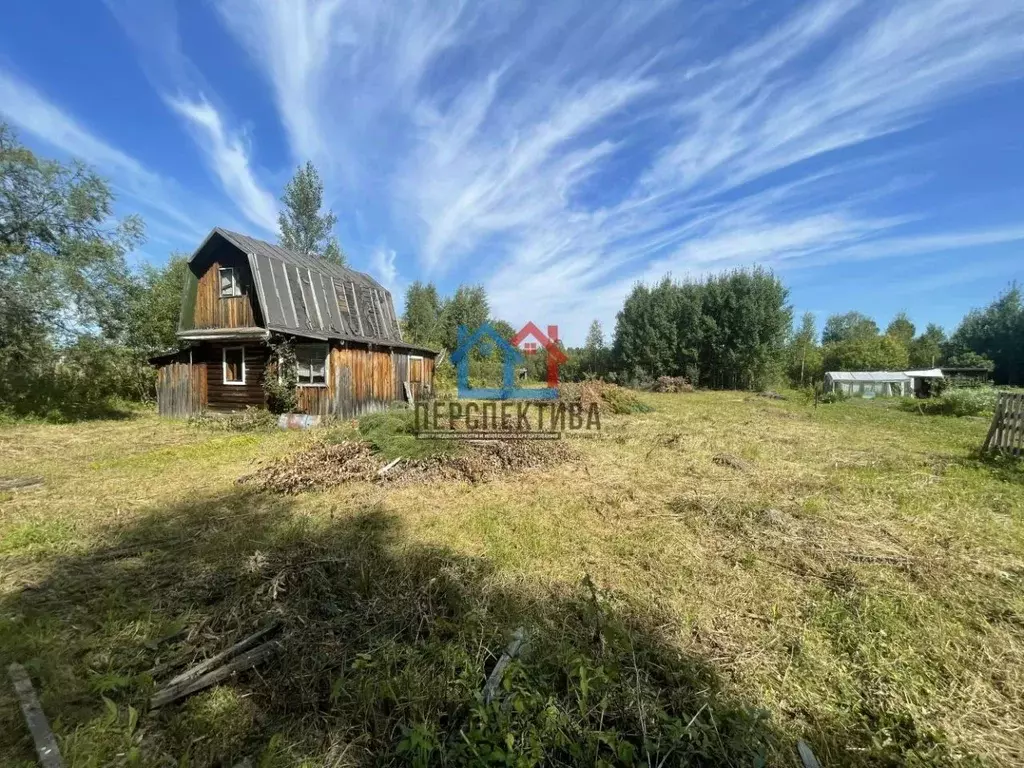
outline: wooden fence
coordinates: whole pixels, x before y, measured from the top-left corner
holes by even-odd
[[[1003,392],[998,394],[998,399],[992,423],[983,447],[983,452],[992,451],[1010,453],[1016,455],[1024,455],[1024,393],[1011,393]]]
[[[159,368],[157,374],[157,394],[158,412],[160,416],[175,417],[186,417],[201,412],[206,407],[206,368],[205,364],[171,363]]]

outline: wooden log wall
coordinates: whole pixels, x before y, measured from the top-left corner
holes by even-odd
[[[239,411],[249,407],[263,407],[265,403],[265,394],[263,388],[263,380],[269,352],[268,348],[261,343],[250,342],[245,344],[237,343],[221,343],[204,345],[193,352],[193,359],[207,363],[207,407],[213,411]],[[240,347],[245,349],[245,385],[225,383],[223,373],[223,348],[228,347]]]

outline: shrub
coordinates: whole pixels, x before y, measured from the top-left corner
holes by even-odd
[[[297,370],[295,354],[291,344],[287,339],[271,343],[271,352],[263,381],[263,388],[266,396],[267,408],[271,413],[278,414],[295,412],[298,403],[297,390]]]
[[[909,400],[905,402],[903,407],[908,410],[924,413],[928,415],[975,416],[994,412],[998,396],[997,390],[992,387],[968,387],[966,388],[951,388],[938,397],[925,400]]]
[[[845,401],[850,397],[847,394],[840,390],[839,390],[822,393],[817,401],[824,404],[828,404]]]

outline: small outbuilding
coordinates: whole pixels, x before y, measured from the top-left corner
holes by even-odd
[[[942,381],[944,377],[943,371],[937,367],[932,369],[916,370],[905,371],[906,375],[910,377],[912,381],[912,392],[915,397],[922,398],[927,398],[937,393],[936,388],[936,383]]]
[[[910,394],[912,390],[912,379],[907,373],[886,371],[860,372],[842,372],[826,372],[824,379],[824,388],[826,392],[838,392],[846,395],[867,397],[886,396],[905,396]]]

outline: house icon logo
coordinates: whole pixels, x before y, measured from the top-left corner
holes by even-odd
[[[472,332],[463,325],[458,328],[458,345],[451,358],[457,369],[458,396],[465,399],[524,400],[554,400],[558,398],[559,366],[568,359],[557,343],[557,326],[548,326],[548,333],[544,334],[533,322],[529,322],[510,340],[506,339],[487,322]],[[495,354],[501,354],[503,362],[502,386],[497,388],[470,388],[469,383],[469,365],[470,353],[475,349],[485,357]],[[542,346],[547,352],[547,388],[515,387],[516,367],[524,362],[524,355],[521,344],[529,355]]]

